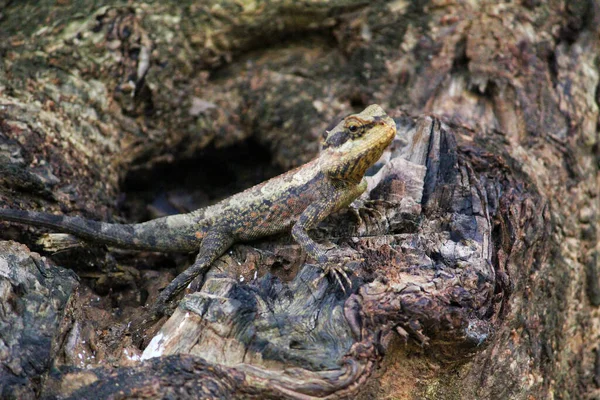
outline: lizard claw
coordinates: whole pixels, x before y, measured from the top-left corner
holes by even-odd
[[[343,265],[336,263],[330,262],[325,263],[318,266],[322,269],[322,273],[312,282],[316,286],[328,275],[334,278],[341,288],[346,295],[346,283],[350,289],[352,287],[352,283]]]
[[[334,278],[346,295],[346,286],[351,289],[352,287],[352,282],[347,272],[348,268],[345,267],[351,262],[362,261],[364,260],[356,257],[357,253],[355,251],[343,250],[336,248],[329,251],[327,255],[323,256],[318,259],[318,267],[322,268],[322,273],[312,282],[316,286],[328,275]]]

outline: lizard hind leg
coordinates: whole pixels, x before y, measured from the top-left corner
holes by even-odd
[[[156,301],[150,310],[152,316],[157,317],[165,314],[168,310],[167,303],[182,291],[199,275],[205,273],[214,261],[218,258],[234,243],[234,236],[224,230],[212,227],[207,233],[202,242],[197,256],[195,261],[191,266],[181,273],[161,292]]]

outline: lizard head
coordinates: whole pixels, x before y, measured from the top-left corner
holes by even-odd
[[[381,156],[384,150],[392,141],[396,134],[396,124],[379,105],[370,105],[360,113],[351,115],[345,118],[329,132],[323,144],[323,152],[321,153],[322,171],[332,178],[357,183],[361,180],[367,169],[375,163]]]

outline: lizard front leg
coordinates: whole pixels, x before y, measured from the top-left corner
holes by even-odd
[[[345,290],[344,286],[339,278],[341,275],[350,285],[350,281],[345,272],[338,265],[341,260],[334,260],[331,254],[331,249],[317,243],[309,236],[308,231],[314,228],[325,218],[330,214],[348,205],[365,191],[367,186],[366,182],[364,179],[357,185],[337,184],[331,186],[330,193],[326,193],[323,197],[306,208],[292,228],[292,236],[308,254],[318,262],[325,269],[325,274],[330,273],[337,279],[341,287]]]

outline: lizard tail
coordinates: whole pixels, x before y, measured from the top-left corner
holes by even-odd
[[[198,249],[204,232],[191,232],[194,227],[187,220],[179,221],[186,217],[191,218],[185,214],[160,218],[139,224],[116,224],[100,222],[78,217],[60,216],[47,213],[12,209],[0,209],[0,220],[8,221],[43,227],[60,232],[68,233],[90,242],[104,244],[127,249],[173,252],[190,252]]]

